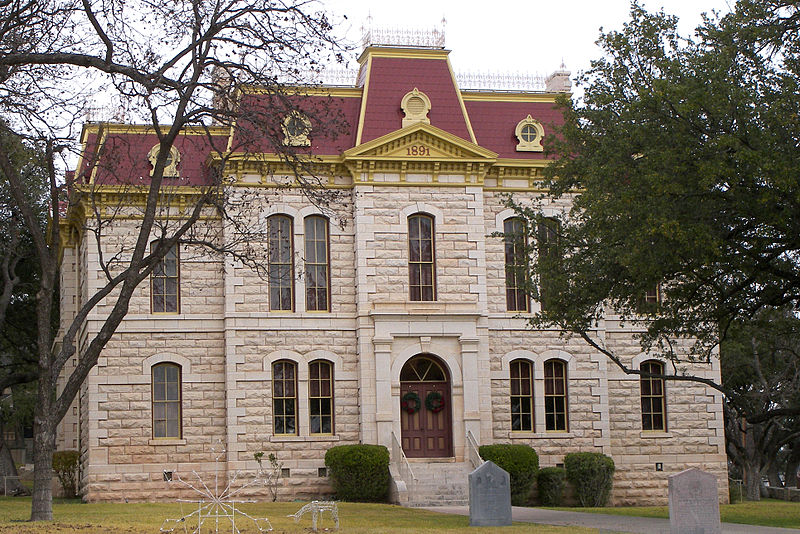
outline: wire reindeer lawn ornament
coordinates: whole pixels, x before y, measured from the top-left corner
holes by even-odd
[[[258,484],[269,484],[271,475],[266,476],[260,467],[253,480],[235,489],[231,489],[239,475],[239,471],[234,472],[232,477],[228,477],[226,486],[220,492],[219,461],[226,451],[219,441],[220,451],[212,446],[211,450],[215,455],[215,471],[213,489],[208,486],[194,469],[192,473],[196,479],[197,486],[181,478],[179,473],[164,471],[164,479],[168,484],[177,483],[196,492],[201,497],[195,500],[179,499],[178,502],[189,502],[198,504],[197,509],[177,519],[165,519],[160,529],[160,533],[171,533],[182,527],[184,534],[220,533],[226,530],[229,523],[231,534],[241,534],[240,526],[245,523],[256,527],[260,533],[273,531],[271,523],[267,518],[255,518],[237,508],[237,505],[257,502],[252,500],[236,500],[234,496]],[[196,520],[196,525],[192,530],[190,525],[194,526]]]

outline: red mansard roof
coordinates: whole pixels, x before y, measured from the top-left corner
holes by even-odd
[[[541,100],[540,94],[520,95],[518,101],[502,101],[503,98],[509,98],[509,94],[499,94],[465,94],[465,103],[475,135],[477,144],[498,153],[498,157],[520,159],[545,159],[543,152],[518,152],[516,148],[518,141],[515,135],[515,130],[518,123],[529,115],[543,125],[546,135],[552,132],[553,125],[559,125],[564,122],[562,114],[553,103],[530,101],[525,101],[527,95],[530,100]],[[479,96],[480,100],[471,100]],[[496,100],[490,100],[493,96]]]
[[[529,115],[544,125],[546,135],[564,120],[554,103],[555,93],[542,93],[462,91],[456,83],[448,58],[449,51],[439,49],[367,47],[361,57],[360,87],[299,88],[292,94],[279,96],[255,89],[243,95],[239,107],[241,116],[231,137],[231,129],[212,128],[210,137],[202,129],[189,129],[176,139],[175,146],[180,153],[179,178],[168,178],[166,183],[181,185],[200,185],[209,183],[207,162],[213,151],[273,155],[282,149],[283,132],[281,126],[291,109],[299,109],[311,122],[310,147],[296,147],[299,151],[321,156],[339,156],[345,151],[401,129],[404,115],[401,105],[402,98],[415,88],[427,96],[431,104],[428,118],[432,126],[498,154],[501,159],[540,160],[546,157],[540,152],[517,152],[516,125]],[[151,169],[147,154],[158,141],[152,129],[145,126],[99,123],[85,127],[83,137],[85,151],[76,173],[77,183],[126,184],[147,184]]]
[[[366,100],[363,105],[365,110],[360,141],[363,143],[400,129],[404,115],[401,109],[401,100],[404,95],[416,88],[431,100],[431,109],[428,117],[432,125],[469,141],[473,141],[446,55],[436,49],[437,55],[428,58],[382,57],[371,57],[365,88]]]

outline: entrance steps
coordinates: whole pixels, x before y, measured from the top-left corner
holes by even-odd
[[[409,464],[417,480],[407,483],[408,489],[408,501],[407,506],[412,507],[463,505],[468,505],[469,499],[468,476],[473,470],[472,464],[468,462],[440,461],[413,461]]]

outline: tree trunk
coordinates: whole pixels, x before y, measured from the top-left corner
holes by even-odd
[[[9,448],[2,434],[2,428],[0,428],[0,478],[6,477],[2,487],[7,495],[18,495],[27,493],[26,489],[22,485],[19,480],[17,469]]]
[[[53,517],[52,510],[52,481],[53,477],[52,464],[53,454],[55,450],[55,425],[52,421],[51,411],[52,401],[52,391],[42,391],[42,384],[48,381],[40,380],[39,398],[36,408],[34,427],[34,485],[31,512],[31,521],[52,521]]]
[[[774,462],[770,462],[766,473],[769,481],[769,485],[773,487],[783,487],[784,485],[780,478],[778,471],[778,465]]]
[[[744,476],[744,499],[751,501],[760,501],[761,473],[758,465],[748,461],[744,469],[743,478]]]

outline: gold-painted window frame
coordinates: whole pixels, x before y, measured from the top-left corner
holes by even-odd
[[[327,312],[331,310],[330,269],[330,236],[328,219],[319,215],[313,215],[305,218],[304,223],[305,266],[306,276],[305,280],[306,304],[306,311]],[[310,224],[321,220],[324,235],[321,240],[315,230],[311,239]],[[318,281],[320,272],[324,273],[325,281],[324,285],[311,286],[310,282],[314,280]],[[320,295],[324,296],[325,303],[323,307],[319,306],[319,299]],[[324,257],[321,261],[318,252],[324,250]],[[316,276],[312,275],[312,270],[316,272]]]
[[[290,360],[280,360],[272,363],[272,397],[273,431],[274,435],[298,435],[298,398],[297,391],[298,369],[297,363]],[[286,432],[288,421],[292,421],[294,431]],[[292,377],[286,378],[286,369],[291,369]],[[292,413],[287,413],[286,407],[292,405]],[[282,370],[278,379],[279,366]],[[286,394],[289,389],[291,394]]]
[[[545,432],[567,432],[569,427],[568,412],[567,365],[562,359],[551,359],[544,362],[544,376]]]
[[[506,310],[516,312],[529,312],[529,300],[528,296],[521,287],[527,267],[526,256],[526,235],[524,222],[517,216],[504,220],[504,248],[505,270]]]
[[[309,397],[309,435],[333,435],[335,431],[334,405],[335,401],[334,390],[334,366],[331,362],[324,360],[316,360],[309,363],[308,393]],[[315,432],[315,418],[320,418],[317,426],[319,430]],[[322,368],[327,368],[327,377],[323,377]],[[328,426],[326,431],[324,422],[328,420]],[[327,383],[327,395],[324,388]],[[327,401],[327,411],[324,409]]]
[[[176,244],[166,253],[164,257],[155,267],[151,273],[150,279],[151,313],[156,314],[180,314],[181,306],[181,301],[180,250],[178,245]],[[170,256],[174,256],[175,268],[175,272],[174,276],[166,274],[166,263],[171,260]],[[166,290],[169,280],[175,280],[175,293],[167,293]],[[156,302],[158,296],[163,298],[163,306],[158,310]],[[157,292],[156,285],[160,279],[164,292]],[[172,297],[174,304],[174,310],[170,310],[168,297]],[[157,245],[156,241],[151,244],[151,252]]]
[[[533,364],[528,360],[518,359],[510,362],[509,376],[510,378],[510,402],[511,428],[512,432],[535,432],[534,386],[533,377]],[[515,428],[515,415],[519,423],[518,428]],[[525,424],[525,417],[528,416],[528,424]],[[515,399],[518,407],[515,411]],[[526,369],[527,376],[523,373]],[[525,406],[527,403],[527,410]]]
[[[408,216],[409,301],[436,301],[436,271],[435,260],[436,256],[435,245],[435,218],[422,212]],[[430,259],[423,259],[423,242],[430,242]],[[423,224],[420,222],[424,220],[429,221],[430,232],[428,238],[422,235]],[[412,238],[412,226],[417,225],[417,238]],[[426,273],[431,283],[423,283],[423,277]],[[417,249],[415,254],[413,242],[417,242]]]
[[[294,222],[291,216],[283,214],[274,214],[267,219],[268,233],[267,237],[268,241],[267,253],[268,257],[268,298],[270,311],[292,312],[295,308],[294,263]],[[274,225],[286,222],[287,236],[279,227],[276,232]],[[284,244],[288,244],[288,257],[281,257],[280,252]],[[288,307],[284,307],[284,291],[288,291],[289,298]],[[276,288],[278,292],[277,303],[273,300],[273,292]],[[273,270],[277,266],[278,276],[274,276]],[[277,247],[278,257],[272,254]]]
[[[182,370],[180,365],[170,362],[163,362],[151,366],[151,401],[152,435],[153,439],[182,439]],[[176,388],[177,396],[173,399],[169,398],[169,388],[168,371],[171,367],[177,370]],[[171,420],[168,416],[170,405],[177,405],[177,416],[176,425],[177,431],[174,435],[169,432],[169,423]],[[164,418],[157,418],[157,406],[163,405],[164,409]],[[156,382],[157,374],[162,368],[164,371],[164,382]],[[163,395],[164,399],[157,399],[157,388],[163,385]],[[160,426],[158,423],[164,421],[164,435],[158,435]]]
[[[640,376],[640,387],[642,418],[642,430],[646,432],[667,432],[666,398],[664,378]],[[640,364],[640,371],[648,373],[662,375],[664,374],[664,364],[656,360],[648,360]]]

